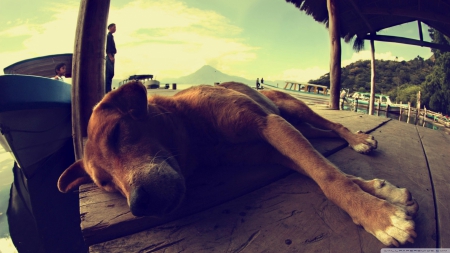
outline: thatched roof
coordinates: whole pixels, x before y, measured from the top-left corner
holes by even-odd
[[[45,77],[51,77],[55,76],[55,66],[60,63],[65,63],[67,67],[66,68],[66,76],[67,78],[72,76],[72,53],[62,54],[50,55],[28,59],[17,62],[3,69],[5,74],[14,74],[33,75]]]
[[[369,33],[379,31],[386,28],[418,20],[439,31],[450,38],[450,0],[336,0],[339,5],[340,33],[347,43],[356,35],[360,39],[364,39]],[[286,2],[293,3],[296,7],[310,15],[317,21],[325,23],[328,28],[328,21],[327,0],[286,0]]]

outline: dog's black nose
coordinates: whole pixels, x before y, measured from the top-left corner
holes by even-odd
[[[130,210],[134,216],[160,216],[166,213],[166,210],[169,205],[168,201],[160,196],[156,193],[151,191],[146,190],[145,187],[137,187],[131,192],[130,197]]]

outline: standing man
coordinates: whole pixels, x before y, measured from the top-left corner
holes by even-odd
[[[114,38],[112,34],[116,31],[116,24],[112,23],[108,25],[108,31],[106,47],[106,57],[105,78],[105,93],[107,93],[111,91],[112,87],[112,80],[114,76],[115,55],[117,52],[115,45]]]

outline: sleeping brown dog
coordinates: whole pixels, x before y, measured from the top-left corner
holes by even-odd
[[[386,245],[397,245],[412,242],[415,235],[413,218],[419,207],[407,190],[396,187],[384,180],[376,179],[368,181],[343,173],[314,149],[305,137],[342,137],[357,152],[366,153],[376,148],[377,144],[373,137],[362,132],[352,133],[342,125],[328,121],[315,113],[301,101],[285,93],[271,90],[258,92],[243,84],[231,82],[213,86],[197,86],[180,92],[172,97],[152,96],[148,98],[145,87],[140,82],[131,82],[107,94],[94,109],[88,125],[88,139],[85,146],[84,158],[71,165],[61,176],[58,183],[60,191],[65,192],[75,189],[81,184],[92,181],[105,191],[119,191],[126,197],[132,213],[136,216],[160,216],[170,213],[181,204],[186,190],[185,179],[197,167],[224,163],[247,164],[281,164],[312,178],[320,187],[326,196],[350,215],[355,223],[362,226]]]

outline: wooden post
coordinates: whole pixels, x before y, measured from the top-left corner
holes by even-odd
[[[421,105],[421,91],[418,91],[417,98],[417,107],[416,105],[417,109],[421,110],[420,109]]]
[[[358,104],[358,98],[356,98],[354,103],[355,107],[354,111],[357,112]]]
[[[419,109],[416,108],[415,111],[415,125],[419,124],[418,123],[418,115]]]
[[[390,106],[388,103],[386,106],[386,118],[387,118],[390,110]]]
[[[417,24],[418,22],[419,35],[420,41],[423,42],[423,35],[421,23],[418,19]]]
[[[74,142],[75,156],[77,160],[83,157],[84,140],[87,138],[87,125],[93,108],[101,99],[105,92],[105,79],[104,75],[105,69],[105,45],[107,26],[107,21],[109,10],[110,0],[81,0],[76,30],[75,43],[72,65],[72,131]]]
[[[370,40],[371,48],[371,89],[369,103],[369,115],[372,115],[373,113],[373,107],[375,95],[375,55],[374,40],[372,39]],[[370,35],[375,35],[375,33],[373,33]],[[381,99],[380,97],[380,101],[381,103]]]
[[[329,18],[328,25],[330,40],[330,47],[331,45],[330,54],[330,108],[333,109],[338,110],[339,106],[341,74],[341,44],[340,35],[339,8],[338,6],[339,0],[327,0],[327,4],[328,14]]]
[[[411,104],[412,103],[408,102],[408,110],[407,123],[409,123],[410,119],[411,108]]]
[[[403,107],[400,107],[400,112],[399,112],[399,121],[401,121],[401,118],[402,118],[402,113],[403,113]],[[388,106],[388,105],[387,105]],[[388,107],[387,108],[388,108]],[[386,109],[387,110],[387,109]]]
[[[381,98],[378,102],[377,109],[377,116],[379,116],[379,113],[381,109]]]
[[[426,120],[427,110],[425,105],[424,107],[423,122],[423,127],[424,127],[426,123],[425,118]]]

